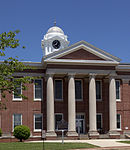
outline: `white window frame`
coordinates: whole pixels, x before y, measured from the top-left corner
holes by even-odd
[[[75,79],[75,81],[81,81],[81,96],[82,98],[80,99],[76,99],[76,96],[75,99],[77,101],[83,101],[83,84],[83,80],[81,79]],[[76,86],[76,85],[75,84],[75,86]],[[76,92],[76,91],[75,90],[75,92]],[[76,94],[75,93],[75,95],[76,95]]]
[[[63,113],[55,113],[55,116],[58,115],[61,115],[62,117],[62,121],[64,116]],[[58,131],[60,130],[56,129],[56,127],[55,126],[55,130]],[[56,121],[56,117],[55,117],[55,121]]]
[[[34,121],[34,132],[41,132],[43,128],[43,114],[37,113],[33,115]],[[35,129],[35,115],[41,115],[42,117],[42,129]]]
[[[20,98],[15,98],[14,95],[14,90],[13,92],[13,101],[22,101],[22,97]],[[22,93],[22,82],[21,84],[21,95]],[[15,79],[14,78],[14,80],[15,80]]]
[[[100,81],[100,85],[101,95],[101,99],[96,99],[96,101],[102,101],[102,80],[97,80],[95,81]]]
[[[121,92],[120,85],[119,87],[119,99],[116,98],[116,101],[119,102],[121,101]],[[115,82],[118,82],[120,83],[118,84],[121,85],[120,82],[121,84],[120,80],[115,80]],[[116,84],[117,83],[115,83],[115,84]]]
[[[83,112],[79,113],[81,112],[77,113],[76,112],[75,121],[76,124],[76,118],[77,120],[76,116],[79,115],[83,115],[84,117],[83,129],[83,133],[85,133],[85,126],[86,120],[85,113],[81,113]],[[75,126],[76,126],[76,125],[75,124]]]
[[[102,113],[96,113],[96,117],[97,119],[97,115],[101,115],[101,128],[103,128],[103,120]],[[98,130],[98,129],[97,128],[97,130]]]
[[[21,124],[22,126],[22,114],[18,113],[15,113],[15,114],[14,113],[12,117],[13,121],[12,128],[13,130],[11,131],[14,131],[14,115],[20,115],[21,115]]]
[[[43,99],[43,79],[35,79],[33,83],[34,83],[33,86],[34,99],[34,101],[42,101]],[[41,95],[42,93],[42,98],[35,98],[35,80],[41,80],[41,83],[42,87],[41,85],[42,91]]]
[[[54,97],[55,101],[63,101],[63,79],[54,79]],[[60,99],[56,99],[55,96],[55,81],[57,80],[61,80],[62,82],[62,98]]]
[[[117,115],[120,115],[120,128],[117,128],[118,131],[122,130],[121,127],[121,114],[117,113]]]

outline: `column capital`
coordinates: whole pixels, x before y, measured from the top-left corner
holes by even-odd
[[[89,79],[94,78],[95,78],[97,74],[95,73],[89,73]]]
[[[48,74],[48,72],[45,77],[46,82],[48,78],[51,77],[53,78],[54,74],[50,73],[52,74]]]
[[[74,78],[75,77],[75,73],[68,73],[68,77],[70,78],[73,77]]]
[[[116,74],[109,74],[109,80],[114,79],[116,79],[114,78],[118,75]]]

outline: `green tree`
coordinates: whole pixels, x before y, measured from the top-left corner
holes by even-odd
[[[30,136],[30,130],[27,126],[23,125],[18,125],[20,126],[16,126],[14,129],[13,135],[18,139],[20,140],[21,143],[23,139],[24,140],[25,140],[29,138]]]
[[[9,58],[4,60],[1,62],[0,63],[0,87],[1,97],[6,98],[6,91],[10,93],[14,92],[17,95],[19,95],[17,90],[17,87],[20,85],[17,83],[22,83],[22,90],[26,90],[25,82],[26,83],[30,83],[32,78],[28,76],[24,77],[15,78],[14,73],[17,72],[22,72],[23,70],[30,69],[29,66],[25,66],[23,63],[18,60],[18,57],[14,58],[10,57]],[[17,46],[21,46],[18,39],[17,40],[16,36],[19,32],[19,30],[17,30],[13,32],[12,31],[8,32],[9,33],[5,32],[0,34],[0,56],[4,58],[5,54],[5,52],[8,48],[12,48],[10,50],[19,47]],[[4,103],[0,102],[0,109],[6,108],[6,105]],[[28,98],[21,94],[20,96],[23,98]],[[21,48],[25,48],[24,46]]]

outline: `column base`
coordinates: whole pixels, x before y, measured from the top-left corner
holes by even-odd
[[[96,131],[89,131],[88,134],[90,139],[95,139],[99,138],[99,133]]]
[[[110,132],[109,130],[109,136],[111,139],[115,139],[118,138],[119,140],[120,136],[120,133],[115,130],[111,130]]]
[[[68,131],[66,135],[69,137],[78,137],[78,133],[75,131]]]
[[[47,131],[46,135],[46,139],[55,139],[57,136],[57,134],[53,131]]]

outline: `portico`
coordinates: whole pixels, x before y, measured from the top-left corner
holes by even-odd
[[[69,69],[67,75],[65,69],[57,69],[57,73],[56,75],[55,69],[48,69],[47,72],[47,120],[47,136],[50,137],[55,137],[57,136],[55,130],[55,120],[54,116],[55,112],[54,107],[54,80],[55,76],[62,76],[66,78],[68,86],[68,94],[67,98],[68,102],[68,111],[67,109],[68,115],[68,129],[67,136],[70,137],[77,137],[78,135],[76,131],[76,108],[75,89],[75,79],[81,77],[83,78],[81,79],[87,80],[88,86],[89,84],[87,91],[88,89],[89,97],[89,112],[88,117],[89,115],[89,120],[88,124],[89,128],[88,134],[90,137],[94,137],[94,138],[99,136],[99,134],[97,130],[97,122],[96,118],[97,114],[97,109],[96,102],[97,104],[96,95],[96,79],[99,78],[108,80],[109,90],[109,119],[109,135],[119,135],[116,129],[116,123],[117,125],[116,118],[116,98],[115,77],[114,71],[111,75],[107,72],[112,72],[112,70],[106,70],[103,74],[102,70],[96,70],[94,74],[94,69],[92,74],[89,70],[85,71],[86,70],[73,70],[72,68],[70,72]],[[85,91],[86,90],[82,91],[85,92]]]

